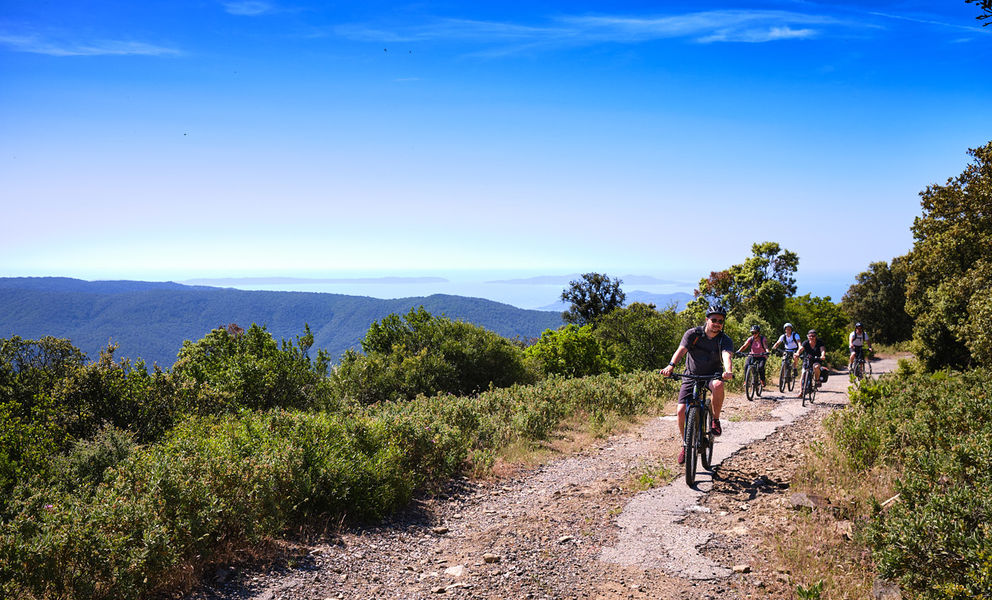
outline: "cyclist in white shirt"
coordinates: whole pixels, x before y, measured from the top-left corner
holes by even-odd
[[[793,327],[791,323],[785,323],[783,328],[785,333],[778,338],[772,349],[776,349],[779,345],[784,345],[784,349],[793,353],[793,359],[794,363],[793,376],[797,376],[798,372],[798,365],[799,359],[797,351],[801,340],[800,336],[794,332]]]
[[[849,336],[849,343],[850,353],[848,370],[850,371],[853,367],[854,362],[858,355],[862,353],[866,344],[870,352],[871,348],[871,342],[868,335],[864,330],[862,322],[855,323],[855,329]]]

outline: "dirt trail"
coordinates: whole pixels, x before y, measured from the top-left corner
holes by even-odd
[[[651,419],[636,429],[580,453],[512,477],[484,483],[456,482],[449,497],[418,504],[380,527],[349,531],[331,542],[303,548],[290,567],[255,572],[219,569],[212,584],[189,596],[189,600],[375,598],[724,598],[729,599],[793,597],[788,574],[777,571],[767,542],[789,513],[789,482],[804,448],[826,414],[847,403],[848,376],[843,372],[832,377],[818,392],[815,404],[803,407],[795,392],[781,395],[775,387],[753,402],[732,394],[727,398],[721,420],[724,431],[714,451],[714,476],[702,471],[698,489],[688,489],[674,460],[680,445],[673,415]],[[675,479],[666,485],[644,489],[666,469]],[[875,374],[895,368],[894,358],[874,362]]]

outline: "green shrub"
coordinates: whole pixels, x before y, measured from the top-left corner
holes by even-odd
[[[992,486],[992,386],[984,372],[902,373],[865,383],[851,393],[851,406],[829,422],[832,430],[854,467],[866,472],[881,463],[898,470],[898,500],[884,511],[878,509],[866,530],[866,539],[872,548],[880,572],[884,577],[898,580],[905,590],[920,598],[984,598],[992,572],[988,559],[992,552],[992,496],[987,492]]]
[[[478,393],[492,386],[501,387],[529,381],[522,350],[505,338],[475,325],[432,315],[420,307],[403,317],[393,314],[372,325],[362,343],[364,354],[347,351],[330,377],[334,397],[351,399],[366,403],[402,399],[409,400],[417,396],[444,393],[463,395]]]
[[[685,329],[682,318],[671,308],[659,312],[653,305],[634,303],[627,307],[615,309],[599,318],[592,333],[621,371],[630,372],[644,370],[661,369],[666,365],[677,348]]]
[[[569,377],[582,377],[604,373],[616,373],[621,370],[618,364],[607,356],[603,347],[593,333],[593,325],[578,326],[570,323],[556,330],[546,330],[538,341],[526,349],[527,355],[539,361],[542,371],[547,375],[555,375]]]

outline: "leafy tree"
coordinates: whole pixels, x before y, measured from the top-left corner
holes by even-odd
[[[443,392],[459,395],[474,394],[491,386],[505,387],[526,381],[529,376],[524,366],[523,351],[508,340],[479,326],[432,315],[420,306],[410,311],[405,317],[392,314],[372,324],[362,341],[363,355],[353,351],[346,352],[331,377],[338,395],[369,403],[388,400],[410,400],[421,394],[432,395]]]
[[[253,324],[245,331],[236,325],[216,328],[196,342],[185,341],[171,372],[180,389],[195,396],[184,400],[191,409],[201,413],[214,413],[232,409],[311,408],[320,399],[319,389],[324,385],[330,359],[326,352],[320,351],[316,360],[311,360],[307,353],[314,340],[309,325],[305,326],[304,334],[291,341],[276,342],[264,326]]]
[[[572,378],[607,373],[617,373],[621,369],[607,357],[602,346],[593,334],[592,325],[582,325],[568,324],[556,330],[546,330],[537,342],[525,350],[527,355],[538,360],[547,375],[559,375]]]
[[[634,303],[627,307],[614,310],[600,318],[593,333],[607,353],[623,371],[628,372],[663,368],[667,364],[677,347],[684,331],[688,326],[683,318],[671,308],[659,312],[653,304]]]
[[[912,320],[905,310],[906,297],[907,263],[906,257],[898,257],[892,260],[891,266],[884,261],[870,263],[868,271],[856,275],[856,283],[850,287],[842,299],[841,304],[846,313],[856,322],[862,322],[877,342],[890,343],[911,339],[912,333]]]
[[[966,3],[976,4],[984,13],[976,17],[979,20],[983,20],[992,19],[992,0],[965,0]],[[989,25],[992,21],[984,22],[983,26]]]
[[[915,219],[912,229],[915,243],[907,257],[908,265],[906,312],[915,319],[913,334],[915,352],[926,368],[962,367],[988,359],[990,353],[986,331],[989,321],[980,319],[982,315],[988,317],[992,311],[988,304],[992,266],[992,142],[968,152],[976,159],[957,178],[948,178],[946,185],[930,185],[920,193],[923,214]]]
[[[797,293],[794,275],[798,268],[799,257],[795,253],[784,249],[775,241],[752,244],[752,255],[741,264],[734,265],[723,271],[712,272],[709,277],[700,280],[699,287],[695,292],[696,299],[692,303],[692,309],[696,312],[710,304],[718,303],[726,307],[732,315],[740,318],[749,313],[755,313],[768,322],[777,322],[781,320],[784,308],[785,299]]]
[[[839,350],[846,358],[848,345],[847,328],[849,317],[840,306],[832,301],[830,296],[821,297],[806,295],[786,299],[785,305],[785,319],[792,323],[796,332],[804,339],[807,331],[815,328],[819,338],[823,340],[828,352],[835,352]]]
[[[566,322],[580,325],[593,324],[598,318],[623,305],[626,297],[621,288],[622,281],[615,278],[611,280],[607,275],[598,273],[587,273],[582,275],[582,279],[577,281],[571,281],[568,288],[562,292],[561,299],[571,304],[570,308],[563,313],[562,317]]]

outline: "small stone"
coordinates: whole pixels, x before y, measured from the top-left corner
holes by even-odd
[[[750,565],[742,564],[732,566],[732,571],[737,574],[750,573],[751,569]]]
[[[560,537],[557,542],[559,544],[564,544],[574,539],[574,537],[570,535],[567,535]]]
[[[694,505],[687,508],[686,511],[688,512],[704,514],[708,514],[712,512],[710,508],[697,505]]]
[[[440,526],[432,528],[432,532],[438,535],[442,535],[448,533],[449,531],[448,527],[443,526]]]
[[[498,563],[501,561],[501,557],[499,555],[492,553],[486,553],[482,556],[485,563],[490,564]]]
[[[443,594],[447,592],[446,588],[442,586],[439,586],[431,589],[432,593],[437,594]]]
[[[466,569],[464,565],[457,565],[455,566],[449,567],[445,570],[445,574],[455,577],[461,577],[465,575]]]

